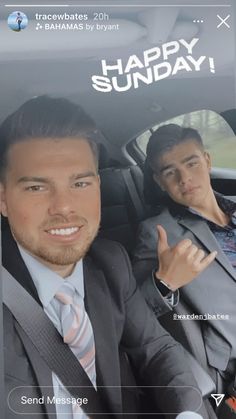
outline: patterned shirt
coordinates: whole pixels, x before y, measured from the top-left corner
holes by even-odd
[[[206,221],[210,229],[214,235],[219,245],[229,260],[235,270],[236,270],[236,203],[228,199],[221,194],[215,193],[216,198],[219,206],[225,214],[229,216],[230,219],[228,224],[225,226],[220,226],[202,216],[196,211],[190,208],[187,210],[196,215]]]

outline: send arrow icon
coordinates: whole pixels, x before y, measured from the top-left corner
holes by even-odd
[[[223,399],[225,395],[226,394],[211,394],[211,397],[215,400],[217,408],[219,406]]]

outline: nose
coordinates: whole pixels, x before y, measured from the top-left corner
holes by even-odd
[[[72,214],[75,213],[74,202],[71,191],[59,190],[53,192],[50,198],[50,201],[48,211],[49,215],[56,216],[54,215],[60,216],[67,217]]]
[[[184,185],[188,183],[191,179],[191,175],[190,172],[185,168],[181,168],[183,169],[179,170],[178,177],[179,184]]]

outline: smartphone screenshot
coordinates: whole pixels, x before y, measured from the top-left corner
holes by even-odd
[[[132,0],[105,1],[80,0],[32,2],[26,0],[0,4],[0,87],[0,182],[1,228],[0,392],[3,418],[99,418],[232,419],[236,416],[236,138],[235,2],[231,0],[186,1]]]

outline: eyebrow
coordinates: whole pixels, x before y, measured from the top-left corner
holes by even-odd
[[[35,182],[42,183],[50,183],[51,179],[46,177],[28,176],[23,176],[18,179],[17,183]],[[70,180],[77,180],[83,178],[92,177],[96,177],[97,175],[96,173],[92,171],[82,173],[74,174],[70,176]]]
[[[70,177],[71,180],[75,180],[88,177],[96,177],[97,175],[98,174],[92,171],[90,171],[83,173],[75,174]]]
[[[199,158],[199,155],[193,154],[192,155],[187,157],[182,160],[181,159],[181,163],[186,163],[195,158]],[[163,166],[160,170],[159,172],[160,174],[169,169],[174,167],[174,164],[168,164],[170,165]]]

